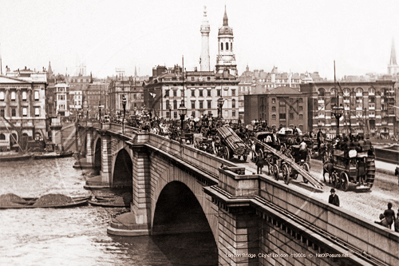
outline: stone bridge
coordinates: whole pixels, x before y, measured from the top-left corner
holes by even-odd
[[[207,244],[216,250],[218,255],[214,258],[214,264],[225,265],[393,265],[399,265],[399,234],[334,206],[300,193],[283,184],[265,175],[257,175],[230,162],[177,142],[151,133],[140,133],[137,129],[126,127],[123,135],[120,125],[114,124],[93,125],[82,123],[78,130],[81,153],[86,156],[80,165],[87,167],[96,167],[99,171],[99,176],[93,181],[87,181],[89,186],[130,187],[132,192],[131,212],[124,219],[130,221],[123,223],[113,222],[107,231],[111,234],[122,235],[150,235],[200,232],[212,235],[212,241]]]

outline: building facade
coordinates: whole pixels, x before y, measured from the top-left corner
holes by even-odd
[[[69,87],[70,86],[65,83],[59,83],[54,86],[55,87],[56,99],[56,115],[59,116],[64,116],[68,117],[69,115],[68,96],[69,98]]]
[[[42,138],[46,136],[46,113],[45,108],[46,102],[45,93],[47,85],[46,74],[42,72],[37,72],[30,70],[25,67],[25,69],[12,72],[7,69],[6,76],[0,76],[0,141],[3,146],[9,149],[21,140],[22,136],[27,136],[33,138]]]
[[[289,127],[291,128],[296,127],[305,132],[309,131],[307,120],[308,122],[308,101],[307,96],[302,93],[297,89],[285,86],[283,87],[279,87],[262,94],[249,94],[244,96],[244,106],[245,110],[244,119],[244,124],[250,124],[252,120],[267,121],[268,125],[273,128],[285,127]]]
[[[169,69],[169,72],[150,80],[145,86],[145,91],[144,98],[146,107],[156,115],[171,119],[180,119],[178,109],[182,102],[187,109],[187,116],[195,118],[207,114],[212,114],[214,118],[218,116],[217,102],[220,97],[224,102],[222,109],[222,117],[228,120],[237,121],[239,118],[238,95],[238,79],[226,71],[222,74],[217,74],[211,71],[188,71],[184,73],[184,81],[183,74]]]
[[[123,106],[122,101],[124,95],[126,99],[126,104],[125,108],[126,112],[126,115],[133,114],[136,110],[140,110],[144,106],[143,85],[141,81],[137,80],[132,77],[121,77],[118,79],[110,81],[108,94],[109,96],[109,108],[112,115],[122,114],[123,110]]]
[[[337,123],[332,107],[338,104],[344,106],[344,114],[340,120],[340,133],[365,134],[371,134],[371,136],[381,136],[386,137],[399,134],[395,126],[396,122],[395,109],[395,82],[391,80],[382,80],[373,82],[341,82],[337,84],[333,82],[329,82],[301,84],[300,89],[302,93],[308,96],[309,114],[308,126],[314,131],[321,129],[326,133],[335,136]]]

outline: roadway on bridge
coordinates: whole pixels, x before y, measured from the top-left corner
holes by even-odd
[[[383,213],[386,208],[389,201],[393,204],[393,209],[397,212],[399,205],[399,192],[398,179],[394,176],[376,171],[376,177],[371,192],[361,192],[336,190],[340,200],[340,207],[353,213],[365,219],[365,221],[373,222],[378,220],[379,214]],[[298,176],[298,179],[292,181],[289,185],[289,187],[310,197],[319,199],[328,203],[328,198],[330,194],[331,185],[327,184],[323,187],[323,192],[316,192],[311,185],[307,185],[302,182],[302,178]],[[322,180],[322,165],[319,163],[312,162],[310,171],[313,176]],[[250,156],[246,163],[235,159],[231,161],[238,165],[243,166],[254,173],[256,173],[256,165],[250,161]],[[279,180],[280,183],[285,185],[283,180]],[[266,175],[273,180],[274,177]]]

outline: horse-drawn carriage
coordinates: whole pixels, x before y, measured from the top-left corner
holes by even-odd
[[[328,171],[329,177],[329,182],[333,184],[337,188],[346,191],[353,188],[357,191],[369,191],[373,186],[375,175],[375,156],[374,149],[371,144],[371,142],[364,142],[358,145],[351,143],[343,145],[338,144],[333,150],[332,156],[324,163],[323,170],[323,178],[326,183],[325,175]]]

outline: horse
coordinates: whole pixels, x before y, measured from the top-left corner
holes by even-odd
[[[330,160],[323,163],[323,178],[324,182],[326,182],[325,175],[325,173],[328,173],[329,175],[329,184],[333,183],[334,185],[336,182],[336,173],[333,166],[333,162]]]

